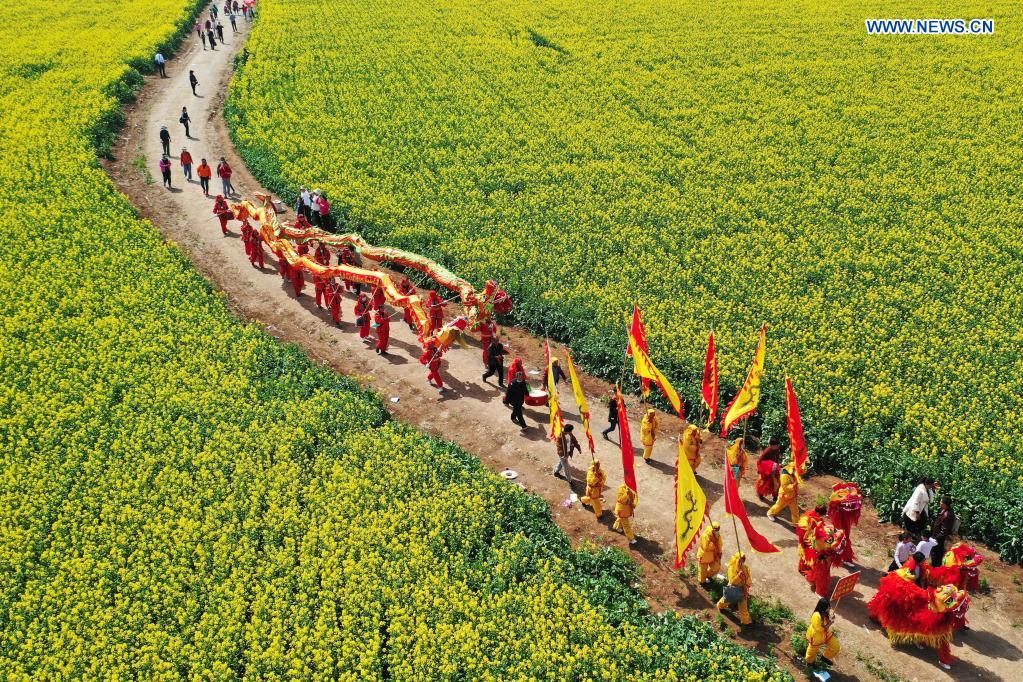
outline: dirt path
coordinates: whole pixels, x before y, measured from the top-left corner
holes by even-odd
[[[231,235],[224,238],[197,183],[186,183],[175,160],[172,191],[161,187],[156,165],[161,149],[158,134],[161,124],[170,128],[175,158],[185,142],[196,161],[205,156],[213,165],[225,155],[235,170],[234,185],[247,196],[260,189],[231,148],[220,111],[234,53],[239,50],[250,25],[239,19],[240,34],[214,51],[204,51],[193,37],[167,65],[168,79],[149,77],[137,103],[127,111],[129,120],[108,171],[123,192],[223,291],[238,314],[261,323],[275,337],[300,344],[313,357],[379,391],[397,418],[452,441],[479,456],[493,470],[511,468],[519,472],[518,483],[549,501],[557,522],[575,539],[628,548],[622,536],[610,530],[610,512],[600,522],[578,504],[564,506],[570,492],[566,483],[550,475],[555,459],[552,445],[545,438],[546,411],[526,410],[530,428],[522,432],[511,423],[497,386],[481,381],[482,363],[478,345],[448,353],[445,373],[452,389],[442,396],[427,384],[414,336],[400,321],[392,326],[392,354],[380,358],[357,338],[350,295],[344,305],[344,324],[335,329],[325,311],[316,309],[310,286],[298,300],[278,276],[272,258],[262,272],[249,266],[235,225]],[[867,508],[853,541],[863,566],[863,586],[839,607],[839,628],[843,649],[836,672],[837,679],[873,679],[880,668],[897,680],[1018,679],[1023,668],[1023,600],[1020,570],[990,559],[982,572],[994,588],[991,595],[975,595],[970,615],[972,630],[956,634],[953,653],[962,659],[949,674],[938,667],[935,652],[907,648],[891,649],[879,628],[867,619],[865,607],[888,563],[897,528],[878,524],[874,510]],[[641,502],[635,523],[642,539],[632,552],[644,575],[644,588],[656,608],[698,613],[710,620],[716,617],[705,592],[673,573],[673,469],[681,421],[662,414],[666,430],[657,443],[652,465],[636,459]],[[807,619],[817,599],[796,570],[795,536],[791,524],[769,522],[748,481],[742,488],[754,525],[784,550],[781,554],[752,557],[755,596],[781,599],[801,619]],[[597,396],[607,395],[607,384],[585,376],[597,437],[597,455],[607,467],[611,487],[604,496],[609,503],[622,477],[618,445],[599,438],[607,411]],[[789,627],[758,626],[733,637],[779,657],[783,665],[799,674],[790,654]],[[714,438],[707,446],[699,474],[715,518],[722,519],[722,442]],[[543,360],[542,342],[515,328],[502,332],[515,355],[522,356],[535,382]],[[824,476],[809,481],[800,497],[805,508],[835,480]],[[178,119],[182,105],[189,108],[194,139],[185,140]],[[142,155],[155,180],[149,185],[132,162]],[[735,545],[730,523],[724,523],[725,552],[730,555]],[[200,82],[198,97],[191,95],[187,70],[194,69]],[[218,193],[220,181],[214,176],[211,188]],[[640,426],[634,421],[632,431],[637,438]],[[568,421],[579,421],[570,409]],[[581,468],[587,458],[575,458]]]

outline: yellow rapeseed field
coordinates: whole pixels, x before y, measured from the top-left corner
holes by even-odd
[[[618,552],[572,551],[540,499],[520,493],[461,451],[387,421],[379,401],[235,317],[181,254],[136,214],[98,167],[95,148],[109,144],[121,97],[142,79],[127,63],[149,66],[155,49],[187,30],[195,5],[184,0],[26,0],[6,6],[0,33],[0,252],[4,291],[0,304],[0,673],[4,680],[213,679],[580,679],[783,680],[788,676],[694,620],[652,616],[631,583],[637,579],[630,561]]]
[[[478,282],[497,277],[516,299],[516,318],[535,330],[568,340],[591,369],[617,379],[624,345],[623,317],[637,301],[646,313],[653,358],[672,376],[694,413],[706,333],[717,330],[726,385],[740,383],[761,321],[770,324],[764,436],[782,431],[781,379],[791,374],[802,401],[816,464],[864,482],[881,507],[907,496],[917,475],[936,473],[955,497],[968,534],[988,540],[1013,560],[1023,555],[1023,460],[1014,426],[1023,412],[1019,173],[1022,52],[1019,3],[763,1],[447,0],[267,0],[249,46],[253,57],[233,83],[228,114],[237,143],[262,180],[288,196],[302,183],[326,188],[350,225],[383,242],[426,251]],[[994,36],[867,36],[866,18],[993,18]]]

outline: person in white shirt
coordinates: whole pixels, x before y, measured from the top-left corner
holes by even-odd
[[[925,532],[921,540],[916,547],[916,552],[922,553],[926,559],[930,560],[933,549],[938,545],[938,541],[934,540],[931,536],[929,532]]]
[[[892,562],[888,568],[889,572],[899,569],[913,554],[916,550],[917,543],[914,536],[908,532],[904,532],[899,535],[899,541],[895,549]]]
[[[924,477],[916,487],[903,509],[903,523],[906,530],[917,535],[921,534],[928,524],[929,519],[928,512],[928,507],[933,498],[936,485],[933,479]]]

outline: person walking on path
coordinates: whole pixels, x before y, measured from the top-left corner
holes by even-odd
[[[191,120],[186,107],[183,106],[179,119],[179,122],[184,126],[186,138],[191,139],[190,131],[189,126]]]
[[[903,509],[903,523],[906,530],[916,535],[920,535],[929,522],[929,505],[933,500],[936,485],[934,479],[925,476],[919,482]]]
[[[700,584],[709,585],[720,571],[723,554],[723,543],[720,533],[720,522],[713,521],[710,528],[702,535],[697,554],[697,559],[699,566],[699,572],[698,576]]]
[[[828,598],[820,598],[812,616],[806,633],[807,647],[804,658],[805,662],[809,665],[813,665],[816,661],[819,654],[823,648],[822,660],[827,664],[831,665],[841,649],[839,639],[835,636],[832,626],[831,604]]]
[[[751,573],[745,561],[745,554],[739,550],[730,560],[728,564],[728,585],[723,595],[715,605],[719,611],[729,608],[737,611],[741,624],[745,626],[753,623],[749,611],[749,594],[752,582]]]
[[[212,211],[219,220],[223,236],[229,235],[228,225],[228,221],[235,217],[223,195],[216,195],[215,202]]]
[[[521,376],[516,376],[510,382],[503,402],[512,408],[511,417],[511,421],[517,424],[523,429],[528,428],[522,412],[528,388]]]
[[[505,348],[498,338],[492,341],[490,346],[487,367],[487,371],[482,375],[483,381],[496,374],[498,378],[498,387],[505,388],[505,379],[504,360],[506,353]]]
[[[217,167],[217,176],[222,180],[223,188],[223,192],[225,196],[236,194],[235,190],[231,182],[231,177],[233,172],[225,157],[221,157],[220,162]]]
[[[210,13],[211,19],[215,21],[217,18],[219,10],[214,2],[211,6],[209,11]]]
[[[207,40],[205,31],[200,28],[199,34],[202,44],[204,52],[207,50]]]
[[[182,167],[183,174],[188,182],[192,182],[192,170],[193,158],[186,148],[183,147],[179,157],[179,161]]]
[[[169,150],[171,138],[167,126],[161,126],[159,135],[162,145],[162,154],[165,156],[169,156],[170,153]]]
[[[617,489],[615,510],[616,520],[612,527],[615,530],[621,530],[628,540],[630,545],[634,545],[638,542],[632,527],[632,520],[638,501],[638,494],[627,486],[624,482]]]
[[[216,51],[216,40],[213,28],[211,27],[207,29],[207,40],[210,46],[210,49]]]
[[[198,19],[194,25],[194,29],[200,38],[203,39],[203,45],[205,50],[205,44],[203,28],[201,23]]]
[[[659,428],[659,420],[653,408],[648,408],[641,421],[641,441],[644,447],[643,452],[643,458],[648,464],[651,460],[653,448]]]
[[[215,29],[219,41],[223,44],[224,42],[224,28],[221,22],[217,21]]]
[[[608,418],[608,427],[602,431],[602,435],[605,440],[609,440],[608,434],[618,429],[619,423],[618,407],[617,403],[616,392],[611,389],[609,396],[608,405],[609,409]]]
[[[781,469],[779,487],[776,500],[767,513],[767,517],[772,521],[776,521],[779,514],[787,508],[789,509],[793,525],[798,523],[800,516],[798,501],[799,480],[795,474],[794,464],[791,462]]]
[[[553,471],[555,477],[563,477],[569,483],[570,489],[573,484],[573,479],[569,465],[569,461],[575,452],[581,452],[581,447],[573,432],[574,428],[572,424],[564,425],[562,432],[556,442],[556,450],[559,461]]]
[[[606,474],[602,469],[599,460],[593,459],[586,476],[586,494],[579,500],[585,505],[589,505],[593,510],[595,517],[599,520],[603,512],[601,495],[606,481]]]
[[[197,96],[196,88],[199,83],[197,78],[193,70],[189,70],[189,80],[190,84],[193,94],[193,96]]]
[[[237,28],[236,19],[236,14],[232,13],[227,14],[234,34],[238,34],[239,32]]]
[[[375,350],[378,355],[388,355],[389,339],[389,315],[384,311],[382,307],[376,307],[374,311],[373,322],[373,326],[376,330],[377,340]]]
[[[158,72],[161,78],[167,78],[165,66],[166,61],[164,57],[161,52],[157,52],[154,59]]]
[[[206,159],[202,158],[200,164],[197,169],[197,173],[200,185],[205,197],[209,198],[209,192],[210,180],[212,176],[212,170],[208,164]]]
[[[166,155],[164,155],[159,163],[159,167],[162,177],[164,186],[169,189],[172,189],[171,180],[171,163]]]

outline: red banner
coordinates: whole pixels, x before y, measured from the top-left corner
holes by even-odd
[[[646,336],[645,326],[642,320],[641,311],[635,304],[633,317],[629,332],[630,338],[635,340],[636,345],[646,353],[649,354]],[[644,396],[648,395],[650,388],[650,380],[647,378],[642,378],[642,392]],[[632,357],[631,340],[627,349],[627,356]]]
[[[729,465],[726,456],[725,461],[725,469],[726,473],[724,491],[726,513],[738,519],[743,527],[752,549],[761,553],[774,553],[782,551],[775,546],[765,537],[760,534],[752,525],[745,510],[732,469]]]
[[[628,415],[620,389],[616,389],[616,393],[622,456],[623,476],[625,485],[638,494],[634,465],[635,452],[632,445]]]
[[[718,409],[719,395],[719,385],[718,362],[716,354],[716,347],[714,334],[712,330],[709,336],[703,376],[702,394],[704,404],[709,411],[709,415],[707,423],[708,427],[715,421]]]
[[[791,379],[786,377],[786,396],[787,426],[791,451],[797,478],[801,478],[805,472],[808,459],[808,454],[799,405],[792,384]]]

